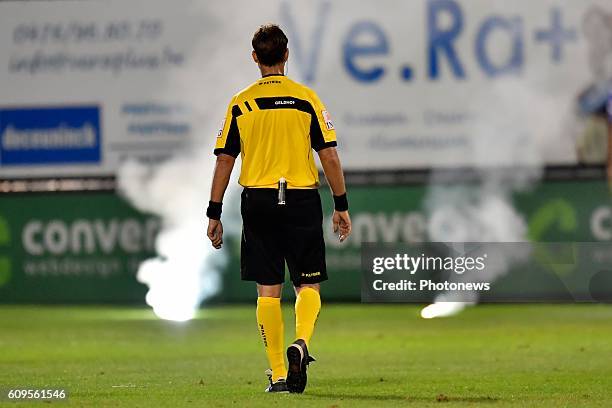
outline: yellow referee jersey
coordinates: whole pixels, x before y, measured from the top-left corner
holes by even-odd
[[[229,105],[226,116],[218,133],[214,152],[216,156],[221,153],[236,157],[241,154],[242,164],[239,182],[242,186],[254,188],[276,188],[281,177],[287,179],[287,188],[315,188],[319,185],[318,172],[314,161],[313,150],[318,151],[327,147],[336,146],[336,135],[330,116],[314,91],[282,75],[269,75],[260,79],[234,96]]]

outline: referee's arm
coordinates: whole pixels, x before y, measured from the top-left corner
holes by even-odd
[[[226,190],[228,185],[233,167],[236,159],[232,156],[222,153],[217,156],[213,177],[210,200],[216,202],[222,202]]]
[[[235,161],[235,157],[227,154],[221,153],[217,157],[214,171],[210,197],[209,210],[217,204],[219,208],[219,217],[210,218],[212,214],[208,213],[209,219],[209,225],[207,231],[207,235],[215,249],[221,248],[223,241],[222,242],[223,228],[220,219],[220,206],[223,200],[224,195],[228,185]]]
[[[334,196],[335,210],[332,219],[334,233],[338,233],[340,242],[342,242],[351,234],[351,222],[348,210],[348,203],[346,199],[346,188],[341,163],[335,147],[328,147],[318,151],[319,158],[325,174],[326,178]]]

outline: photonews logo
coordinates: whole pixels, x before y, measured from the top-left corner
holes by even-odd
[[[5,251],[0,251],[0,287],[1,287],[8,283],[10,279],[11,275],[11,261],[9,257],[5,255]],[[0,216],[0,248],[4,249],[6,247],[10,244],[11,239],[9,226],[5,218]]]

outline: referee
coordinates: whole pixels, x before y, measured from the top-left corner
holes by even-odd
[[[244,188],[241,197],[241,211],[243,222],[241,245],[241,276],[243,280],[256,282],[258,295],[256,312],[258,329],[263,341],[271,369],[267,372],[270,384],[266,392],[303,392],[307,383],[306,371],[308,364],[314,360],[309,354],[308,347],[321,306],[319,291],[321,282],[327,279],[324,238],[322,228],[323,212],[318,192],[319,180],[313,150],[317,152],[334,197],[333,230],[343,242],[352,232],[343,174],[336,148],[336,134],[329,114],[314,91],[284,76],[285,64],[288,58],[287,37],[276,24],[259,26],[252,39],[253,59],[260,69],[262,77],[232,98],[217,137],[214,153],[217,157],[207,215],[209,219],[207,234],[215,248],[221,248],[223,231],[220,219],[223,199],[236,158],[241,155],[242,164],[239,182]],[[286,350],[288,370],[284,358],[284,331],[280,300],[282,287],[285,279],[285,261],[297,296],[295,304],[295,340]]]

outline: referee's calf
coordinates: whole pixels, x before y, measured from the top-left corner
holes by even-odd
[[[350,235],[351,227],[343,173],[336,149],[336,133],[329,114],[315,92],[285,76],[285,64],[289,56],[287,37],[276,24],[260,26],[252,38],[252,56],[263,77],[233,96],[218,134],[214,152],[217,158],[207,215],[209,219],[208,236],[215,248],[221,248],[223,231],[220,219],[223,198],[236,157],[241,156],[242,163],[239,182],[243,187],[241,206],[243,225],[241,245],[241,275],[243,280],[255,281],[257,285],[257,321],[271,369],[267,371],[270,383],[265,392],[304,392],[307,380],[306,371],[309,363],[314,361],[308,349],[321,306],[319,291],[321,281],[327,280],[324,239],[322,227],[323,213],[318,191],[319,181],[312,150],[317,152],[334,197],[333,229],[342,242]],[[284,358],[284,336],[280,302],[281,291],[285,278],[285,262],[297,295],[295,306],[295,340],[286,350],[288,370]]]

